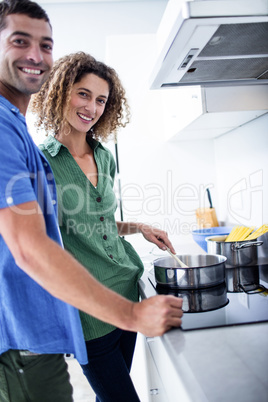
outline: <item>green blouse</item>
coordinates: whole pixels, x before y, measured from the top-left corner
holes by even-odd
[[[138,301],[138,281],[143,272],[143,265],[138,255],[131,244],[118,235],[117,227],[114,215],[117,207],[117,201],[113,189],[115,173],[115,162],[111,152],[97,141],[92,139],[88,141],[90,146],[93,151],[98,171],[98,183],[96,189],[92,184],[71,155],[68,149],[53,137],[49,136],[40,147],[50,164],[54,174],[57,188],[59,211],[59,223],[64,245],[67,250],[90,271],[92,275],[105,285],[116,292],[133,301]],[[113,326],[96,319],[80,311],[81,321],[86,341],[103,336],[114,330]]]

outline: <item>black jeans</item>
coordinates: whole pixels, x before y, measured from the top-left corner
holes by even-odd
[[[86,342],[89,363],[86,365],[81,365],[83,371],[96,395],[96,402],[140,402],[139,398],[136,392],[130,376],[130,372],[135,346],[137,333],[124,331],[117,329],[103,337]]]

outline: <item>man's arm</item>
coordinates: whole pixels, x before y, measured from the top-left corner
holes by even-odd
[[[14,208],[5,208],[0,210],[0,231],[18,266],[44,288],[54,296],[99,319],[114,325],[120,328],[132,331],[138,331],[148,336],[156,336],[161,335],[172,327],[180,326],[182,313],[182,300],[172,296],[156,296],[138,303],[133,303],[105,287],[91,276],[86,269],[56,243],[47,236],[44,219],[38,204],[34,201],[18,205]]]

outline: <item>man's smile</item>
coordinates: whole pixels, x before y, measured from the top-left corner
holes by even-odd
[[[18,69],[22,70],[21,71],[27,74],[40,75],[43,73],[43,70],[30,68],[22,67]]]

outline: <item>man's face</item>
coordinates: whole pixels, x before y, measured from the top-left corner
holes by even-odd
[[[42,19],[34,19],[22,14],[11,14],[6,17],[6,27],[0,33],[0,80],[1,84],[13,91],[28,95],[38,92],[42,85],[47,79],[53,64],[52,53],[53,42],[51,29],[49,23]]]

